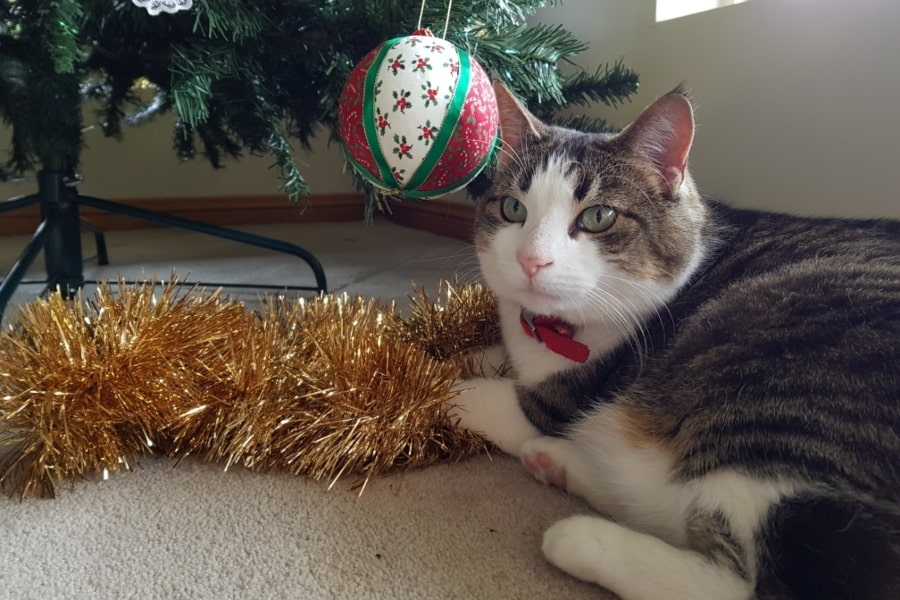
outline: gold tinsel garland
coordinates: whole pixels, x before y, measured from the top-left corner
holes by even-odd
[[[483,285],[441,283],[441,302],[433,302],[423,290],[415,289],[408,317],[402,317],[391,304],[344,295],[324,295],[310,301],[269,298],[259,313],[247,311],[241,302],[180,284],[174,280],[160,289],[153,281],[133,286],[102,284],[91,301],[67,301],[55,293],[23,307],[10,327],[0,334],[0,484],[8,494],[54,496],[56,483],[74,477],[128,471],[140,456],[161,453],[179,460],[188,456],[261,470],[278,469],[334,482],[343,475],[356,474],[364,485],[369,477],[394,470],[462,458],[487,449],[485,441],[453,426],[446,414],[456,380],[480,370],[471,353],[499,342],[495,300]]]

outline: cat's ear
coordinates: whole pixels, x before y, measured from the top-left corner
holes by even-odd
[[[498,106],[500,130],[500,136],[502,140],[502,146],[498,154],[498,166],[502,168],[506,167],[520,155],[524,139],[528,136],[540,137],[538,129],[539,122],[502,82],[494,81],[493,85]]]
[[[694,135],[694,121],[692,104],[683,90],[679,87],[659,99],[651,105],[630,125],[621,133],[625,141],[633,151],[651,161],[663,182],[673,193],[677,191],[683,181],[687,162]]]

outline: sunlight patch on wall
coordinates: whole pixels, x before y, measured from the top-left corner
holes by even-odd
[[[657,0],[656,5],[656,22],[668,20],[717,8],[741,3],[747,0]]]

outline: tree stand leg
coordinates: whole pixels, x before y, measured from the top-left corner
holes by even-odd
[[[59,289],[62,294],[69,296],[86,283],[98,283],[84,280],[83,273],[79,214],[78,207],[82,205],[162,225],[184,229],[295,256],[306,262],[312,271],[316,282],[315,286],[294,286],[263,284],[237,284],[201,282],[197,285],[213,287],[263,288],[289,290],[304,290],[327,293],[325,271],[313,254],[298,246],[277,240],[183,218],[78,194],[75,188],[68,184],[65,173],[56,171],[41,171],[38,175],[38,194],[13,199],[0,203],[0,213],[39,203],[42,220],[31,239],[10,271],[0,284],[0,316],[1,318],[14,292],[40,251],[44,250],[47,275],[45,290]],[[98,253],[102,265],[105,255],[105,239],[95,231],[99,249],[103,247],[102,256]]]
[[[61,173],[42,171],[38,173],[38,181],[41,215],[43,220],[53,217],[54,226],[49,228],[44,244],[45,265],[48,276],[46,286],[47,290],[59,290],[64,297],[71,297],[84,283],[79,212],[75,187],[66,186]]]

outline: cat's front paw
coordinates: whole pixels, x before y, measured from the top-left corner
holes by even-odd
[[[564,461],[564,456],[558,451],[558,446],[552,438],[540,437],[525,442],[520,450],[520,458],[523,465],[534,477],[543,483],[567,490],[567,473]]]
[[[493,387],[489,380],[480,378],[457,381],[452,390],[458,394],[451,402],[447,413],[450,419],[458,426],[485,437],[489,437],[487,430],[490,426],[490,422],[487,405],[490,401],[487,390]]]
[[[675,547],[655,536],[634,530],[599,516],[578,515],[556,522],[544,533],[542,551],[549,562],[577,578],[603,586],[624,600],[638,600],[662,598],[669,600],[747,600],[753,597],[753,584],[731,568],[694,550]]]
[[[476,378],[459,382],[454,388],[460,394],[451,401],[448,416],[461,427],[480,435],[497,445],[505,452],[518,456],[520,448],[525,441],[539,436],[540,432],[527,420],[519,405],[514,382],[508,379]]]

